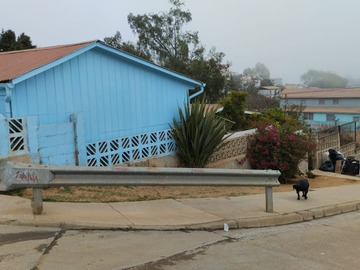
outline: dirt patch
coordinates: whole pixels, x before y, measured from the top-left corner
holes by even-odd
[[[70,187],[50,188],[44,189],[43,194],[44,201],[88,202],[113,202],[136,201],[167,199],[194,198],[225,197],[232,197],[256,194],[261,194],[265,192],[264,187],[215,187],[207,186],[199,187],[177,186],[172,187],[166,186],[117,186],[113,187],[85,186],[83,187]],[[313,179],[309,179],[310,185],[310,190],[326,187],[354,184],[359,184],[360,181],[351,180],[329,176],[318,176]],[[292,184],[297,180],[295,179],[288,183],[274,188],[274,192],[279,192],[292,191]],[[20,192],[15,191],[11,193],[14,195],[19,195],[28,198],[32,198],[32,189],[25,189]]]

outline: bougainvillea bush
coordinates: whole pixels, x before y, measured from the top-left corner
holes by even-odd
[[[294,132],[287,128],[283,128],[279,125],[273,124],[267,124],[263,122],[261,123],[257,123],[257,130],[255,134],[250,136],[247,152],[247,157],[253,169],[269,169],[278,170],[281,172],[280,181],[283,183],[292,178],[299,172],[298,167],[300,161],[306,157],[308,152],[312,149],[313,145],[309,136],[302,132]]]

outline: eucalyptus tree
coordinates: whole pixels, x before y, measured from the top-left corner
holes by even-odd
[[[138,44],[128,41],[124,41],[120,32],[118,31],[117,31],[114,36],[104,38],[104,42],[108,45],[113,47],[124,51],[147,60],[151,60],[151,56],[148,51],[141,48]]]
[[[184,4],[178,0],[170,0],[172,6],[168,12],[161,12],[158,14],[151,14],[135,15],[131,13],[128,16],[128,21],[131,29],[138,37],[138,43],[141,48],[144,48],[152,54],[154,60],[164,66],[176,70],[181,70],[185,69],[189,62],[191,55],[191,50],[195,50],[199,45],[199,40],[197,32],[183,30],[184,26],[192,20],[192,16],[190,11],[185,11],[181,9]]]
[[[138,38],[136,44],[122,41],[120,32],[113,37],[105,38],[105,42],[113,46],[119,44],[119,46],[114,46],[137,55],[145,54],[150,60],[160,65],[206,83],[205,89],[207,102],[214,102],[225,96],[226,92],[226,76],[230,63],[223,63],[225,54],[217,51],[213,48],[207,53],[205,47],[200,42],[197,31],[184,30],[186,25],[192,20],[192,13],[188,10],[183,10],[184,3],[179,0],[169,0],[171,6],[169,10],[164,12],[135,15],[131,13],[128,16],[128,22],[133,32]]]

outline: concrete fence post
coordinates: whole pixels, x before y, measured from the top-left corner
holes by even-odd
[[[38,137],[38,118],[35,116],[27,116],[26,119],[27,126],[25,132],[27,139],[29,151],[30,158],[30,162],[36,164],[40,164],[39,148]]]
[[[6,121],[6,119],[1,113],[0,116],[0,158],[7,158],[9,155],[9,144],[8,125]]]
[[[85,166],[87,165],[86,154],[86,150],[85,129],[85,124],[84,117],[82,113],[71,114],[70,119],[74,126],[74,137],[75,151],[75,155],[76,165],[79,166]]]

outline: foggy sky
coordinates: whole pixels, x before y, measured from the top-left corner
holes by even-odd
[[[231,71],[242,73],[247,66],[253,68],[257,62],[265,64],[269,69],[272,77],[282,77],[284,83],[299,83],[301,75],[310,69],[334,72],[343,77],[350,76],[355,79],[360,79],[360,39],[359,35],[360,19],[360,0],[185,0],[185,8],[192,12],[193,20],[188,26],[189,30],[198,31],[200,40],[209,50],[212,46],[226,54],[226,60],[232,62]],[[127,16],[130,12],[135,14],[154,13],[168,10],[169,6],[168,0],[19,0],[1,0],[0,11],[0,28],[14,30],[18,36],[23,32],[31,37],[34,44],[40,47],[87,41],[114,35],[117,30],[121,32],[124,40],[136,40],[127,22]]]

